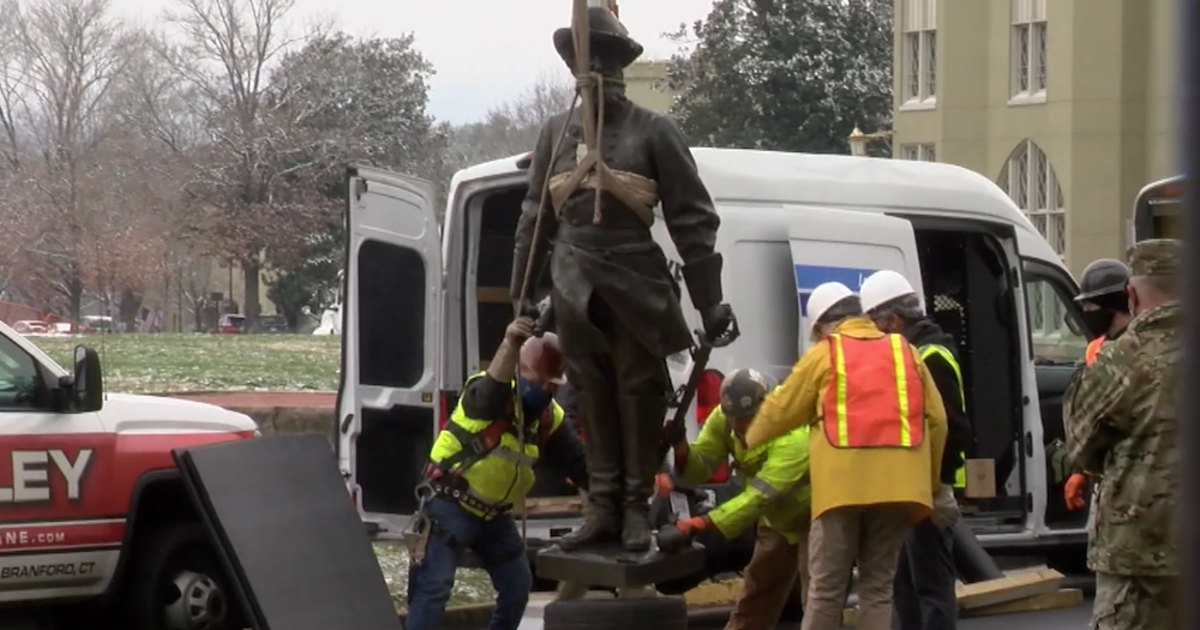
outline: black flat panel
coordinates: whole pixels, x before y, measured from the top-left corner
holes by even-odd
[[[352,505],[327,439],[318,435],[255,438],[174,452],[175,457],[190,492],[223,554],[223,560],[249,609],[255,630],[398,630],[402,628],[364,527]]]

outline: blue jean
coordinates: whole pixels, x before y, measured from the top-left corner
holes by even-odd
[[[533,576],[516,523],[511,515],[502,515],[488,521],[467,512],[454,501],[438,496],[429,502],[426,508],[432,527],[424,558],[420,565],[411,568],[409,573],[407,630],[438,630],[453,587],[461,551],[468,549],[480,559],[497,594],[495,606],[488,630],[516,630],[524,614],[532,586]]]

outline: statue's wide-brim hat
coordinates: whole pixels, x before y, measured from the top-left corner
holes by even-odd
[[[602,7],[589,7],[588,14],[590,46],[599,46],[618,55],[622,67],[627,67],[640,57],[644,51],[643,47],[630,37],[627,30],[610,10]],[[560,56],[569,62],[574,59],[574,41],[572,29],[568,27],[559,29],[553,35],[554,44]]]

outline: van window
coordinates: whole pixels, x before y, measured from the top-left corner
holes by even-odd
[[[1035,363],[1046,365],[1068,365],[1082,362],[1085,354],[1088,341],[1078,313],[1078,308],[1073,301],[1073,292],[1061,275],[1039,265],[1026,264],[1024,281],[1026,302],[1028,309],[1032,344]]]
[[[358,267],[358,348],[360,383],[364,385],[401,388],[410,387],[420,381],[425,369],[425,354],[426,268],[424,260],[416,250],[368,239],[360,248],[355,263]]]

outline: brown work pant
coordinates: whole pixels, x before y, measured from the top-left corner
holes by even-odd
[[[733,612],[724,630],[770,630],[775,627],[790,595],[793,591],[796,576],[800,578],[799,590],[802,608],[805,601],[808,582],[808,531],[801,531],[796,544],[791,544],[779,533],[760,523],[757,528],[755,548],[751,559],[743,574],[742,589]]]
[[[853,566],[857,560],[859,572],[858,588],[859,602],[858,630],[891,630],[893,583],[899,555],[906,536],[911,528],[909,507],[894,504],[836,508],[825,512],[812,523],[809,539],[809,560],[810,584],[801,630],[840,630],[846,598],[846,590]]]

